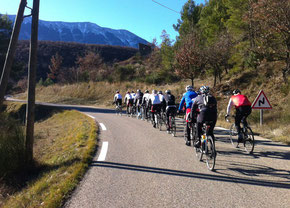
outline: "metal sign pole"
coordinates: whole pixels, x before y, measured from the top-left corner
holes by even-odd
[[[260,109],[260,126],[264,125],[263,124],[263,109]]]

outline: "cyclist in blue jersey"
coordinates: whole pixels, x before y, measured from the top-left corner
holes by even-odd
[[[186,145],[188,146],[192,145],[190,143],[190,125],[191,119],[189,118],[193,101],[192,99],[196,98],[197,97],[197,93],[193,90],[193,86],[189,85],[184,89],[186,89],[186,93],[184,93],[179,106],[178,111],[179,112],[181,111],[185,103],[186,107],[186,119],[185,117],[186,122],[186,126],[187,138]]]

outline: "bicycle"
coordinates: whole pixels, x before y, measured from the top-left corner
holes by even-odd
[[[230,135],[230,141],[233,146],[234,147],[239,148],[239,143],[243,143],[243,144],[245,151],[251,154],[253,153],[255,144],[254,134],[251,128],[247,125],[246,119],[244,116],[241,121],[242,125],[241,131],[242,137],[242,141],[237,143],[237,145],[234,144],[234,140],[236,139],[238,141],[238,138],[237,139],[238,133],[236,127],[234,123],[232,124],[229,131]],[[230,121],[227,117],[225,121],[230,122]],[[234,118],[235,118],[235,116],[231,116]]]
[[[210,124],[210,122],[206,122],[204,123],[203,123],[200,147],[195,147],[196,153],[196,155],[200,162],[201,160],[202,162],[203,155],[205,155],[207,167],[210,171],[214,171],[215,164],[216,160],[217,153],[215,147],[215,141],[212,135],[209,134]],[[197,124],[195,124],[194,126],[193,124],[192,135],[192,139],[194,143],[197,139],[197,132],[196,134],[197,128]]]
[[[167,124],[169,129],[169,133],[174,137],[176,136],[176,127],[175,118],[175,114],[174,116],[171,112],[169,115],[169,123]]]
[[[116,115],[120,114],[118,115],[122,116],[122,105],[121,105],[118,103],[115,108],[115,111]]]

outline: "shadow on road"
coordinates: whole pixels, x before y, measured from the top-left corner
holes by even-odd
[[[283,181],[265,180],[249,178],[243,177],[244,176],[239,177],[232,175],[225,175],[227,174],[222,175],[221,173],[215,174],[196,173],[192,172],[175,170],[159,168],[144,166],[135,165],[109,162],[102,162],[94,161],[89,165],[92,167],[102,167],[106,168],[119,169],[131,171],[144,172],[151,173],[168,175],[175,176],[192,178],[196,178],[204,180],[209,180],[236,183],[252,185],[268,187],[290,189],[290,180]],[[252,169],[250,173],[252,177],[253,173],[258,174],[262,173],[270,176],[279,176],[288,179],[289,177],[289,171],[285,171],[285,173],[278,173],[283,170],[278,170],[268,167],[263,167],[259,166],[256,170]],[[239,172],[247,171],[247,167],[244,167],[244,169],[240,169]],[[263,170],[269,170],[264,173]],[[246,175],[248,174],[243,174]]]

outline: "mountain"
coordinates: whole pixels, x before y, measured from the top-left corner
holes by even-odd
[[[51,21],[47,21],[39,20],[39,27],[38,36],[39,40],[57,41],[70,42],[74,42],[92,44],[98,44],[120,46],[124,46],[138,48],[138,43],[148,44],[147,41],[132,33],[126,30],[118,30],[102,27],[96,24],[88,22],[64,22],[56,21],[58,22]],[[29,40],[31,32],[31,17],[28,17],[23,20],[19,37],[20,40]],[[8,15],[11,20],[14,21],[16,16],[14,15]]]

